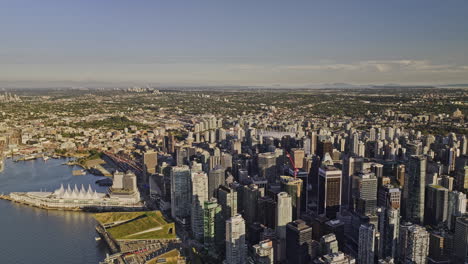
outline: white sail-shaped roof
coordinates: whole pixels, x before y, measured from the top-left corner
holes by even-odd
[[[62,197],[62,198],[67,199],[69,199],[71,195],[68,189],[64,192],[64,193]]]
[[[63,184],[60,185],[62,186],[58,189],[54,191],[54,193],[57,197],[61,197],[64,193],[65,191],[63,185]]]
[[[87,198],[86,197],[86,192],[84,187],[82,183],[79,193],[78,198],[83,199]]]
[[[89,184],[88,189],[86,193],[86,199],[92,199],[93,197],[93,193],[90,185]]]

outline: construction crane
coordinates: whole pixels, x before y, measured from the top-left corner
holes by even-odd
[[[286,155],[289,159],[294,171],[294,178],[297,178],[297,174],[299,170],[300,169],[296,168],[295,164],[292,158],[292,157],[289,152],[286,151]]]

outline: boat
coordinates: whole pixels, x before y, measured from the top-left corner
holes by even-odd
[[[29,156],[25,156],[23,159],[24,161],[33,160],[36,158],[34,155],[27,155]]]
[[[73,176],[81,176],[86,174],[86,171],[81,169],[82,170],[73,170],[72,173]]]
[[[43,158],[44,162],[45,162],[50,159],[48,156],[43,156]]]

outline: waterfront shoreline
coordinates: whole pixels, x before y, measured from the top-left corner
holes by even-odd
[[[12,200],[10,196],[11,192],[33,192],[43,190],[55,190],[62,184],[67,185],[90,186],[98,192],[103,192],[107,189],[94,184],[98,177],[89,174],[77,177],[71,175],[72,168],[62,164],[68,159],[50,159],[45,163],[41,158],[25,162],[15,162],[9,158],[4,160],[5,166],[4,171],[0,173],[0,210],[4,216],[0,218],[3,226],[9,226],[2,231],[2,253],[6,253],[2,258],[1,263],[68,263],[72,264],[89,263],[98,263],[104,260],[109,250],[104,241],[96,242],[95,221],[92,217],[93,211],[74,208],[64,209],[30,205]],[[28,248],[29,253],[23,254],[23,247]]]
[[[9,195],[0,195],[0,200],[3,200],[31,207],[47,210],[65,211],[88,212],[124,212],[141,211],[146,209],[143,204],[141,207],[104,207],[106,206],[100,207],[91,207],[87,208],[79,207],[55,207],[37,204],[25,201],[17,200],[13,198]]]

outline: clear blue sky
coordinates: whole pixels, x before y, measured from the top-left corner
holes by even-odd
[[[227,1],[221,0],[206,1],[202,0],[179,1],[137,0],[0,0],[0,85],[13,83],[94,82],[171,84],[250,85],[276,85],[295,86],[341,82],[361,84],[368,83],[382,84],[387,83],[419,84],[468,82],[468,1],[434,0],[351,1],[347,0],[308,1],[244,0]]]

